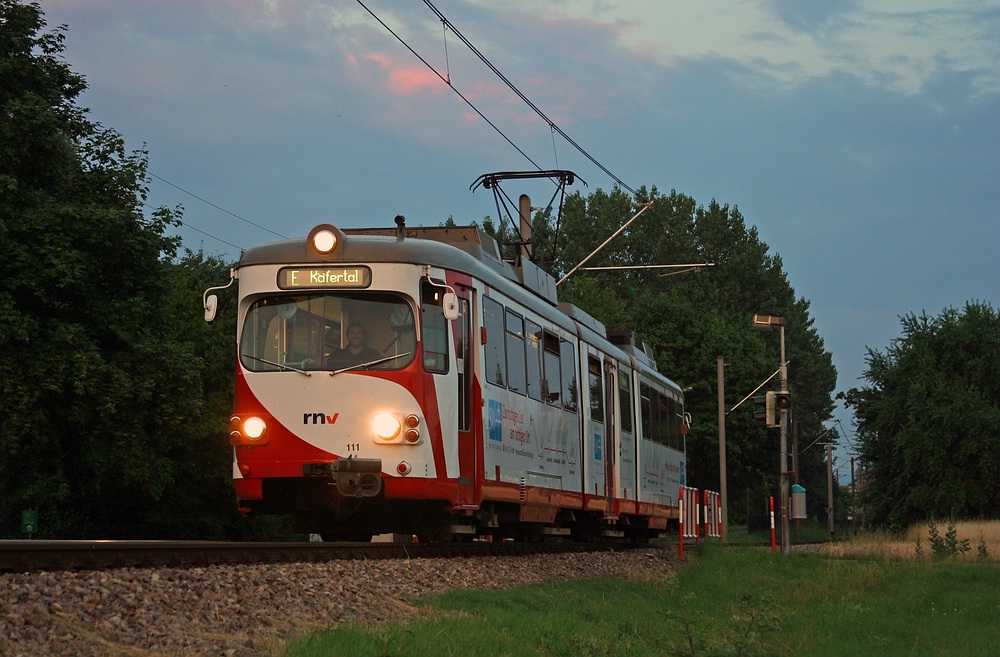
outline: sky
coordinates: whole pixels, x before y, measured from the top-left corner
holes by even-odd
[[[410,226],[438,225],[451,216],[459,225],[497,215],[491,192],[469,188],[483,172],[560,168],[575,171],[582,180],[569,191],[611,190],[618,181],[735,206],[782,261],[795,294],[808,300],[817,330],[838,369],[838,391],[863,385],[867,348],[884,351],[900,333],[900,316],[926,311],[931,317],[975,299],[1000,308],[1000,3],[970,0],[552,0],[548,2],[464,0],[41,0],[49,28],[67,25],[65,59],[90,85],[80,102],[94,120],[121,133],[129,149],[148,149],[151,206],[184,207],[183,246],[236,261],[242,248],[302,235],[322,221],[345,227],[388,226],[402,213]],[[551,184],[504,186],[513,197],[526,192],[539,204],[552,196]],[[542,119],[466,46],[461,35],[549,119]],[[852,438],[851,413],[838,407],[843,435]],[[846,464],[848,451],[838,450],[838,467]]]

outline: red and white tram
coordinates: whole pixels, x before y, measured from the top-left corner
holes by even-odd
[[[660,534],[678,515],[678,486],[685,484],[685,418],[681,388],[657,372],[651,358],[629,332],[612,333],[577,307],[557,303],[554,279],[526,259],[514,265],[501,260],[497,242],[475,227],[406,228],[398,217],[396,229],[342,229],[320,224],[307,237],[248,249],[233,272],[238,284],[236,400],[230,427],[235,456],[233,472],[239,507],[246,512],[290,514],[297,531],[320,534],[326,539],[364,539],[387,531],[435,538],[485,536],[531,539],[546,534],[591,539],[609,535],[643,539]],[[361,359],[348,353],[359,324],[368,348]],[[214,313],[215,299],[206,296],[206,319]]]

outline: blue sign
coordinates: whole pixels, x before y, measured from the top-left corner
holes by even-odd
[[[488,402],[488,440],[502,442],[503,436],[502,427],[503,407],[501,402],[490,399]]]

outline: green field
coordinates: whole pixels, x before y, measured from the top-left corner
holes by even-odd
[[[993,561],[970,562],[946,559],[876,561],[827,558],[821,554],[773,555],[765,549],[704,546],[682,566],[676,578],[665,584],[636,581],[602,580],[550,583],[504,591],[458,591],[422,600],[420,619],[406,624],[373,628],[345,627],[299,639],[286,647],[285,657],[376,656],[633,656],[874,656],[992,656],[1000,654],[1000,565]]]

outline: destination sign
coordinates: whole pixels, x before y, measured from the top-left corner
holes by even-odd
[[[324,288],[365,288],[371,285],[371,271],[370,267],[313,267],[303,268],[287,267],[279,270],[277,284],[280,289]]]

